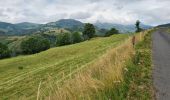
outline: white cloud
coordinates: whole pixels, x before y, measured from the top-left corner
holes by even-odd
[[[98,21],[105,22],[126,24],[130,24],[134,23],[137,19],[141,20],[144,23],[154,25],[170,22],[170,5],[169,7],[170,1],[168,0],[12,0],[0,0],[0,21],[16,23],[21,22],[26,22],[45,23],[52,21],[54,21],[65,18],[72,18],[77,19],[84,22],[94,22]]]

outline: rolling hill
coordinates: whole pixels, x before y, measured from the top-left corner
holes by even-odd
[[[81,22],[73,19],[61,19],[61,20],[54,22],[47,23],[45,26],[52,27],[63,28],[74,31],[79,31],[84,27],[84,23]]]
[[[170,23],[166,24],[159,25],[156,27],[170,27]]]
[[[16,26],[15,28],[15,25],[11,24],[12,23],[0,22],[0,34],[3,35],[1,34],[12,33],[15,29],[17,31],[18,30]]]
[[[42,24],[31,23],[27,22],[21,22],[23,23],[18,23],[14,25],[17,27],[19,28],[17,29],[32,29],[39,28]]]
[[[62,28],[66,29],[70,31],[82,31],[83,26],[84,28],[84,23],[81,22],[73,19],[62,19],[60,20],[55,22],[51,22],[46,24],[39,24],[26,22],[14,24],[4,22],[0,22],[0,35],[26,35],[38,32],[41,31],[39,32],[45,31],[49,31],[54,28]]]
[[[7,35],[26,35],[31,34],[39,30],[39,27],[42,25],[38,24],[30,23],[26,22],[22,23],[14,24],[4,22],[0,22],[0,34]]]

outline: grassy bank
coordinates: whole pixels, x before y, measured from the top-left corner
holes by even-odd
[[[170,27],[167,31],[170,35]]]
[[[115,100],[153,100],[153,89],[152,74],[152,70],[151,63],[152,65],[151,56],[151,32],[150,32],[145,36],[143,41],[138,43],[135,48],[135,54],[133,58],[127,62],[126,67],[127,68],[124,72],[124,80],[122,84],[123,85],[119,85],[116,92],[115,92],[119,98]]]

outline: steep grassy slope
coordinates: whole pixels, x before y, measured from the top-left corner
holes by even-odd
[[[50,49],[44,52],[42,52],[38,54],[26,56],[22,56],[14,58],[2,60],[0,60],[0,99],[10,99],[12,98],[14,100],[20,98],[20,99],[27,98],[32,99],[36,97],[37,89],[40,82],[41,80],[42,84],[42,87],[46,85],[48,81],[49,77],[49,76],[53,78],[54,82],[60,80],[63,76],[67,76],[69,74],[73,72],[78,68],[80,68],[84,66],[102,55],[109,49],[115,47],[128,38],[128,34],[121,34],[119,35],[115,35],[111,37],[103,38],[98,38],[88,41],[81,43],[68,46],[59,47]]]

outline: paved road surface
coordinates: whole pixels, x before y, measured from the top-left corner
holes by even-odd
[[[154,69],[153,74],[154,84],[156,92],[156,99],[159,100],[170,100],[170,34],[166,33],[162,30],[159,30],[154,33],[153,34],[152,39],[153,37],[153,59]]]

